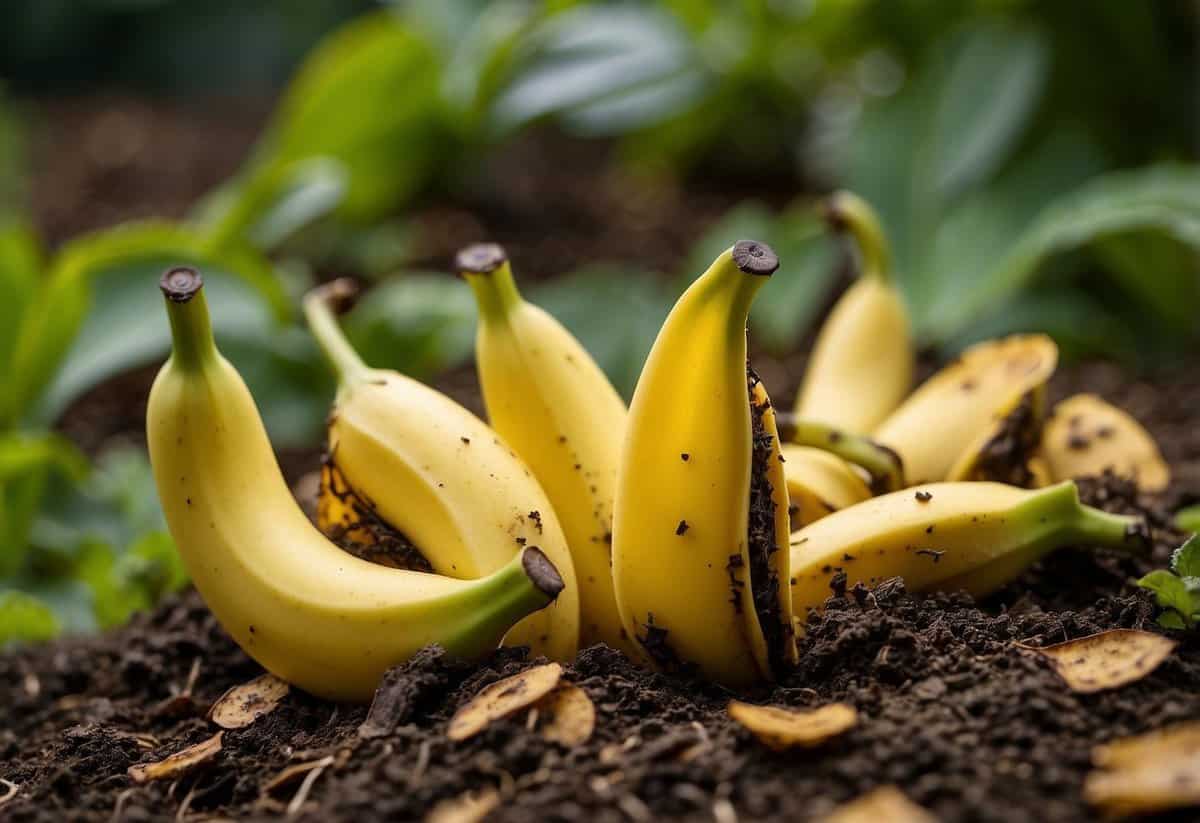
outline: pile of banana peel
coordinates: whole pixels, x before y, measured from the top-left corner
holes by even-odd
[[[891,276],[886,240],[868,204],[844,191],[826,202],[829,224],[852,240],[859,274],[822,326],[791,410],[779,411],[747,361],[747,319],[755,295],[782,264],[767,244],[742,240],[723,252],[679,298],[659,332],[628,407],[581,344],[554,317],[522,298],[505,251],[491,243],[468,247],[455,260],[478,302],[477,365],[487,422],[435,390],[396,371],[366,365],[346,340],[336,318],[355,290],[346,280],[325,284],[304,299],[309,327],[338,377],[314,526],[286,486],[251,394],[214,342],[200,272],[175,267],[161,277],[174,346],[152,389],[146,417],[150,455],[169,528],[198,591],[229,634],[270,673],[313,694],[334,700],[369,701],[384,672],[433,642],[464,658],[482,657],[499,645],[523,645],[552,661],[571,661],[581,647],[604,642],[651,669],[692,673],[737,689],[776,679],[797,663],[797,640],[836,586],[868,587],[899,576],[910,591],[965,590],[980,597],[1010,582],[1044,554],[1066,545],[1139,552],[1149,544],[1144,522],[1082,505],[1073,478],[1113,471],[1152,494],[1166,488],[1170,474],[1152,437],[1128,414],[1093,395],[1076,395],[1049,409],[1045,390],[1059,357],[1053,340],[1034,333],[978,343],[913,390],[914,348],[905,304]],[[372,563],[345,548],[404,546],[403,552],[378,551]]]

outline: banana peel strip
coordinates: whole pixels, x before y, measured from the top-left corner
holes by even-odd
[[[1021,646],[1047,658],[1059,675],[1074,692],[1091,693],[1120,687],[1139,680],[1149,674],[1168,658],[1177,645],[1175,641],[1157,633],[1130,629],[1116,629],[1044,647]]]
[[[773,706],[759,706],[734,700],[729,703],[728,712],[731,718],[747,729],[763,744],[777,751],[798,747],[813,748],[846,732],[858,723],[858,713],[854,707],[844,703],[831,703],[812,710],[796,710]]]
[[[1114,816],[1122,816],[1157,812],[1200,804],[1200,722],[1194,721],[1095,747],[1092,752],[1092,761],[1096,767],[1085,780],[1084,796],[1088,803]]]
[[[539,732],[543,739],[569,747],[581,745],[591,738],[595,727],[596,713],[594,703],[583,689],[573,684],[563,683],[533,705],[532,711],[538,712]]]
[[[936,823],[936,818],[924,809],[910,801],[905,794],[893,785],[886,785],[875,789],[839,807],[822,819],[820,823],[879,823],[883,821],[890,823]]]
[[[220,731],[210,738],[186,748],[154,763],[139,764],[128,767],[127,773],[134,782],[140,784],[155,780],[175,778],[213,760],[221,751],[224,731]]]
[[[258,719],[274,710],[282,699],[289,693],[290,687],[288,683],[268,673],[246,683],[230,688],[212,705],[208,714],[208,719],[223,729],[239,729],[250,725]]]
[[[492,723],[533,705],[553,691],[559,684],[562,674],[562,667],[555,662],[531,668],[487,686],[455,713],[448,726],[447,737],[455,742],[465,740],[483,731]]]

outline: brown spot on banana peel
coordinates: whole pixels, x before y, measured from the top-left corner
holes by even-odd
[[[342,549],[362,559],[388,566],[416,571],[433,572],[431,563],[407,536],[383,519],[377,512],[373,502],[353,488],[338,469],[331,454],[323,460],[318,498],[318,525],[325,534]]]

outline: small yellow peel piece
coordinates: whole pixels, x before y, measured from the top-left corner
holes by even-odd
[[[216,733],[213,737],[175,753],[158,762],[131,766],[127,772],[134,782],[140,784],[154,780],[175,778],[215,758],[222,749],[223,731]]]
[[[289,684],[271,674],[264,674],[244,684],[233,687],[224,693],[213,705],[208,714],[208,718],[218,726],[224,729],[235,729],[244,728],[275,709],[279,703],[290,691]]]
[[[1025,647],[1049,659],[1058,673],[1074,692],[1088,693],[1121,687],[1145,677],[1166,660],[1177,645],[1175,641],[1156,633],[1129,629],[1116,629],[1041,648]]]
[[[593,702],[584,690],[572,684],[564,683],[537,702],[535,707],[541,719],[540,734],[545,739],[569,747],[580,745],[590,739],[595,727],[596,712]]]
[[[854,707],[843,703],[833,703],[811,710],[796,710],[773,706],[759,706],[734,700],[730,702],[728,709],[730,717],[754,734],[763,744],[778,751],[794,747],[815,747],[841,734],[857,725],[858,713]]]
[[[562,675],[562,667],[555,662],[531,668],[511,677],[496,682],[484,688],[471,700],[457,711],[451,720],[447,732],[447,738],[456,741],[466,740],[482,731],[493,722],[517,712],[536,703],[557,687]]]

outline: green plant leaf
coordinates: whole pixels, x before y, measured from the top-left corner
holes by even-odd
[[[31,595],[18,591],[10,590],[0,592],[0,649],[19,642],[43,642],[57,636],[61,629],[59,622],[54,613],[47,605]]]
[[[441,67],[431,46],[390,11],[382,10],[356,18],[329,36],[309,55],[289,86],[250,167],[244,185],[254,189],[257,178],[270,177],[298,162],[326,156],[339,162],[346,171],[348,188],[338,214],[363,222],[382,215],[418,190],[441,163],[451,162],[454,154],[446,144],[439,92]]]
[[[313,157],[286,164],[282,163],[266,167],[264,171],[240,185],[236,182],[219,189],[204,200],[196,211],[196,220],[212,249],[238,248],[247,242],[257,248],[267,250],[276,248],[300,229],[335,210],[345,197],[348,184],[347,175],[341,163],[331,158]]]
[[[951,47],[953,51],[935,105],[931,132],[933,141],[923,146],[942,200],[947,201],[989,179],[1007,158],[1027,126],[1041,96],[1049,66],[1047,47],[1039,33],[996,24],[984,24],[965,31]]]
[[[608,5],[579,7],[547,19],[527,36],[511,81],[498,96],[492,108],[493,129],[507,134],[538,118],[557,114],[572,130],[593,135],[622,133],[665,120],[697,101],[705,83],[703,65],[685,31],[674,16],[649,6]]]
[[[1163,608],[1173,610],[1181,615],[1184,623],[1191,626],[1191,615],[1197,611],[1197,604],[1181,578],[1169,571],[1160,569],[1151,572],[1140,579],[1138,585],[1154,592],[1157,604]]]
[[[572,332],[592,355],[618,391],[629,400],[646,357],[671,306],[671,295],[663,286],[661,276],[639,270],[614,266],[594,265],[539,285],[530,292],[529,299],[552,314]]]
[[[167,348],[168,330],[156,284],[159,273],[169,264],[188,263],[200,266],[205,276],[216,329],[266,328],[289,315],[290,307],[277,279],[267,262],[248,249],[211,251],[201,234],[180,225],[154,221],[124,225],[75,239],[62,248],[52,261],[48,277],[22,324],[13,363],[14,413],[50,423],[74,397],[112,374],[156,360]]]
[[[385,282],[366,292],[356,306],[342,319],[347,335],[356,349],[369,365],[393,369],[419,379],[461,364],[469,357],[473,349],[476,321],[476,307],[469,286],[461,280],[438,274],[414,272]]]
[[[1186,542],[1172,553],[1170,564],[1171,570],[1181,577],[1200,578],[1200,535],[1192,535]]]
[[[25,312],[32,301],[40,282],[42,263],[42,254],[40,245],[30,225],[22,219],[13,218],[7,219],[0,214],[0,373],[8,373],[16,344],[18,331]],[[0,381],[0,419],[4,419],[3,411],[9,404],[7,381]]]
[[[1196,533],[1200,533],[1200,505],[1195,505],[1177,512],[1175,519],[1176,524],[1179,529]]]
[[[1179,612],[1172,610],[1162,612],[1158,617],[1157,621],[1159,625],[1165,628],[1176,630],[1185,630],[1187,626],[1184,621],[1182,616]]]
[[[124,446],[107,450],[99,456],[90,474],[82,481],[62,482],[55,485],[34,529],[33,542],[40,547],[51,547],[68,554],[88,542],[123,547],[138,540],[145,534],[165,529],[165,522],[158,499],[155,482],[146,451],[141,447]]]
[[[997,265],[989,268],[972,289],[953,304],[941,303],[937,314],[927,324],[931,336],[941,340],[963,329],[987,308],[1025,288],[1045,261],[1061,252],[1085,246],[1104,236],[1133,232],[1150,231],[1161,233],[1192,249],[1200,249],[1200,166],[1157,166],[1131,171],[1113,172],[1097,178],[1049,204],[1013,244]]]
[[[87,460],[64,438],[55,434],[26,435],[11,434],[0,436],[0,580],[13,575],[22,568],[28,555],[30,536],[38,513],[44,503],[46,488],[53,474],[62,475],[68,482],[80,482],[88,472]]]

